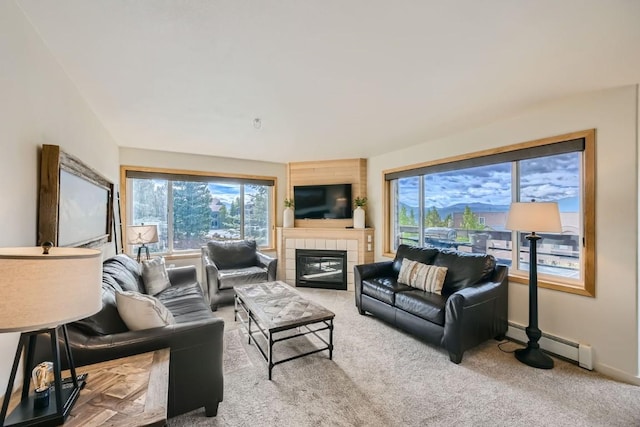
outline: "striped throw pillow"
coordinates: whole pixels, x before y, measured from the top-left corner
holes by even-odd
[[[447,267],[441,267],[419,263],[405,258],[403,259],[401,268],[399,273],[398,282],[403,283],[415,288],[440,295],[441,293],[447,271]]]

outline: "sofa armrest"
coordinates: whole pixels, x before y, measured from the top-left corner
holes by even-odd
[[[354,278],[355,298],[356,306],[361,314],[364,314],[361,308],[362,281],[365,280],[377,277],[390,277],[395,276],[393,268],[393,261],[384,261],[375,263],[356,265],[354,267]]]
[[[276,281],[277,265],[277,258],[271,257],[260,252],[256,252],[258,264],[263,267],[267,270],[268,277],[268,281]]]
[[[451,354],[461,356],[464,351],[488,339],[502,336],[506,333],[508,325],[508,270],[506,266],[499,265],[491,280],[467,287],[451,294],[446,303],[445,326],[443,341],[443,345]]]
[[[363,264],[354,266],[354,274],[359,277],[360,281],[377,277],[390,277],[395,276],[393,269],[393,261],[382,261],[384,262],[379,262],[367,264]]]
[[[171,352],[197,347],[210,340],[217,342],[221,340],[224,332],[224,320],[212,317],[211,319],[180,323],[163,327],[99,336],[89,336],[72,327],[68,328],[69,341],[74,361],[79,366],[156,350],[163,348],[171,348]]]
[[[202,257],[203,263],[203,280],[205,284],[204,289],[205,289],[206,299],[211,304],[211,296],[217,293],[219,288],[219,279],[218,275],[219,271],[215,263],[204,253]]]
[[[168,277],[170,282],[172,286],[180,285],[196,283],[198,282],[197,277],[197,271],[195,266],[185,266],[181,267],[177,267],[167,268]]]

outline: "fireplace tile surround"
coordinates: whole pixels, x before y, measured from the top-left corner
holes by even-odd
[[[374,262],[374,229],[370,228],[362,229],[330,228],[303,228],[299,227],[289,228],[278,227],[277,231],[278,253],[278,278],[292,286],[296,286],[296,249],[342,250],[347,252],[347,291],[354,291],[353,266],[360,264]]]

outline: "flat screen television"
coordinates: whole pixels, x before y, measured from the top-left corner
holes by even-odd
[[[352,218],[352,213],[351,184],[335,184],[329,185],[294,186],[294,210],[296,219],[347,219]]]

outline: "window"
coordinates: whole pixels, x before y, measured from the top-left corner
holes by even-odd
[[[273,193],[275,186],[275,178],[201,174],[161,169],[122,167],[125,181],[122,186],[126,194],[126,223],[131,225],[136,224],[156,224],[158,228],[159,242],[149,245],[150,251],[170,254],[198,250],[210,240],[254,239],[260,247],[273,247],[274,218]]]
[[[510,279],[517,282],[528,283],[529,242],[524,238],[531,230],[515,232],[505,229],[510,202],[532,200],[558,203],[562,224],[562,233],[543,233],[538,244],[538,277],[540,286],[594,297],[595,234],[594,201],[594,159],[595,131],[590,130],[458,157],[384,172],[386,199],[391,202],[385,209],[385,252],[392,254],[400,244],[445,248],[476,253],[487,253],[496,257],[497,261],[510,267]]]

